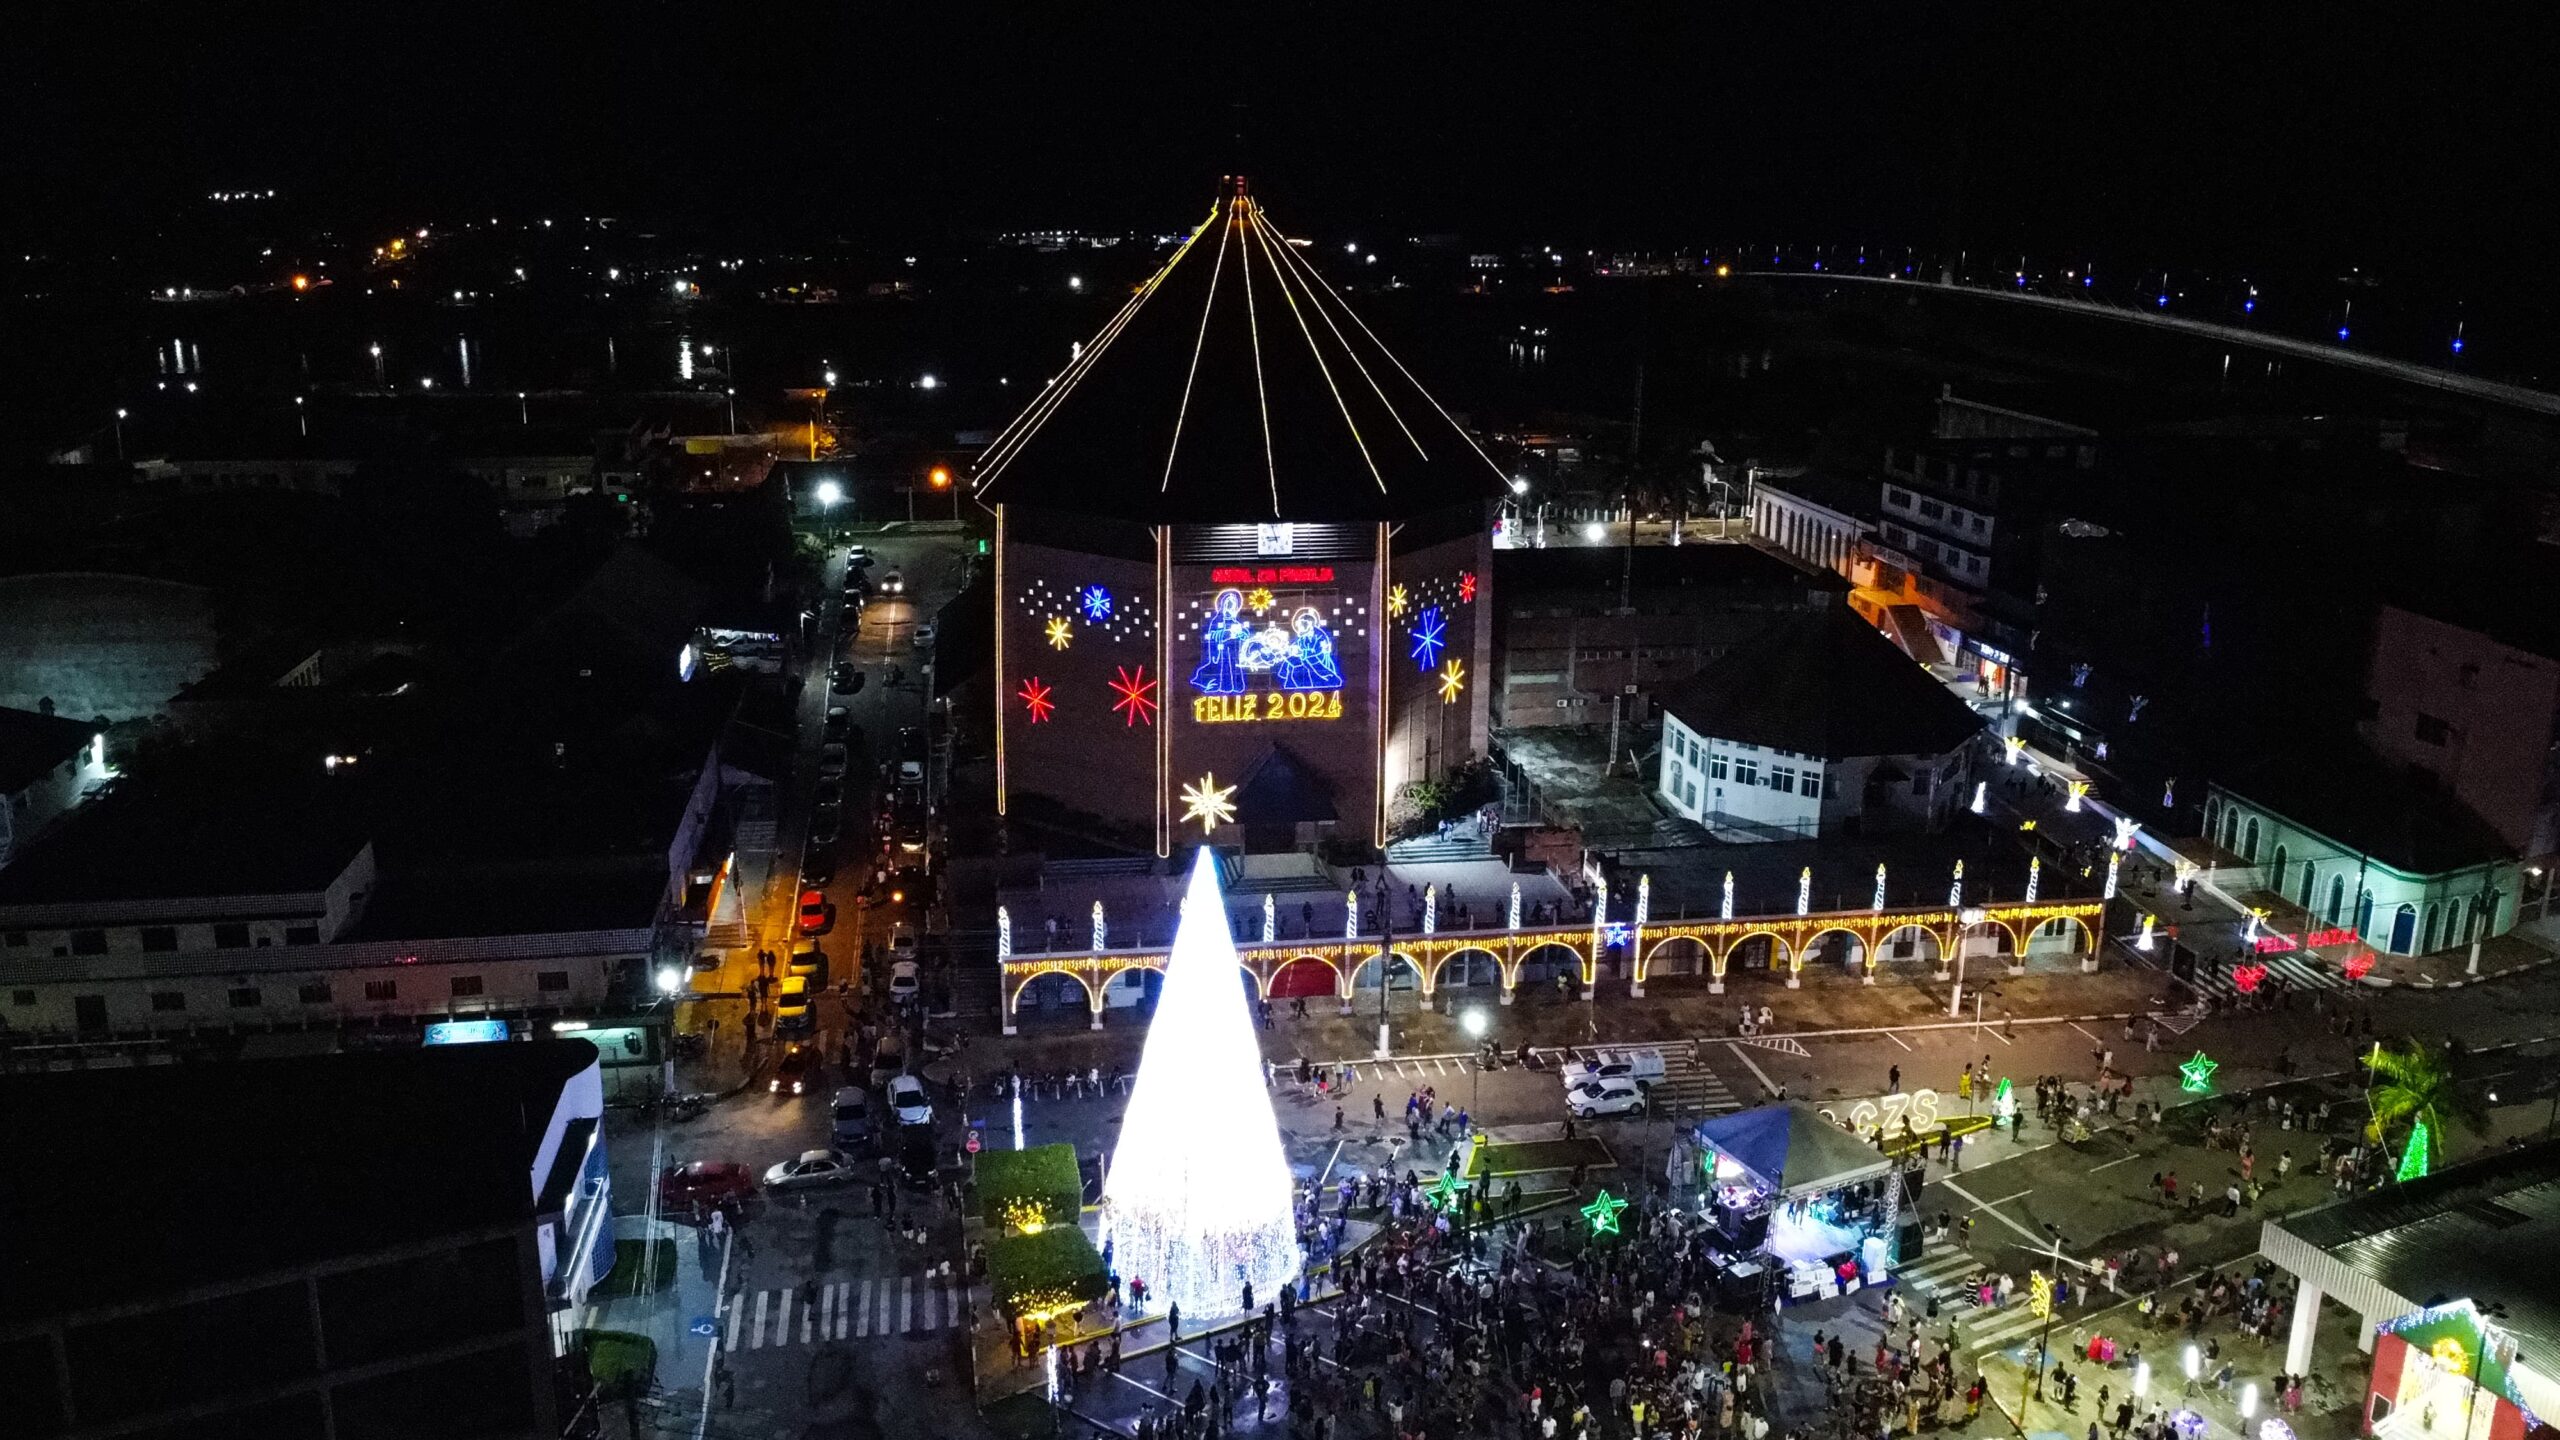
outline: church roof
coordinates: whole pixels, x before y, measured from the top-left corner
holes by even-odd
[[[981,501],[1054,507],[1164,523],[1390,520],[1497,497],[1503,475],[1264,212],[1238,179],[1166,261],[982,454],[971,483]]]
[[[1243,823],[1250,825],[1336,821],[1338,813],[1326,783],[1285,747],[1275,743],[1260,757],[1241,782],[1235,804]]]
[[[1957,748],[1985,726],[1985,721],[1868,622],[1843,605],[1834,604],[1778,623],[1656,696],[1662,707],[1698,734],[1833,759],[1895,755],[1938,755]]]

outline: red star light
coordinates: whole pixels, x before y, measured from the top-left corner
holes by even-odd
[[[1477,576],[1472,572],[1462,572],[1459,578],[1458,594],[1462,603],[1472,603],[1477,591]]]
[[[2265,964],[2253,963],[2234,966],[2230,974],[2234,984],[2242,994],[2254,993],[2269,972]]]
[[[1051,696],[1052,687],[1035,678],[1026,678],[1019,691],[1019,696],[1029,712],[1032,723],[1042,723],[1049,719],[1054,706]]]
[[[1124,713],[1126,729],[1143,722],[1151,724],[1158,704],[1155,694],[1157,682],[1144,676],[1144,666],[1140,665],[1133,671],[1125,667],[1118,667],[1118,676],[1110,682],[1110,687],[1119,698],[1111,705],[1114,711]]]

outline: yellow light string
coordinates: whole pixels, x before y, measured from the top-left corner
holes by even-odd
[[[1403,419],[1400,412],[1382,388],[1330,314],[1316,298],[1312,289],[1306,286],[1305,275],[1313,270],[1311,262],[1287,244],[1286,233],[1282,232],[1282,253],[1300,275],[1301,288],[1307,288],[1311,305],[1327,325],[1386,410],[1421,458],[1428,460],[1428,452]],[[1262,209],[1256,204],[1257,216]]]
[[[1198,367],[1223,270],[1223,258],[1235,225],[1231,223],[1223,228],[1201,321],[1195,340],[1195,345],[1160,484],[1160,494],[1167,490],[1187,415],[1188,403],[1192,395]]]
[[[1469,446],[1490,471],[1507,485],[1509,477],[1477,446],[1472,437],[1442,406],[1361,318],[1326,281],[1320,272],[1309,265],[1307,271],[1341,309],[1415,389]]]
[[[1259,205],[1254,205],[1249,212],[1253,236],[1257,240],[1310,349],[1355,443],[1380,492],[1387,493],[1387,487],[1348,408],[1284,274],[1279,261],[1271,256],[1271,241],[1261,222]]]
[[[1098,355],[1127,323],[1195,241],[1218,216],[1220,208],[1214,203],[1209,216],[1191,233],[1157,272],[1142,283],[1104,326],[1091,337],[1073,361],[1044,386],[1041,394],[999,432],[989,448],[991,452],[1012,443],[1025,423],[1055,407],[1055,401],[1090,369]]]
[[[1043,388],[1043,393],[1006,429],[1008,433],[982,455],[972,485],[973,494],[984,491],[1062,404],[1067,394],[1087,374],[1158,289],[1218,215],[1215,206],[1210,217],[1183,242],[1161,268],[1144,283],[1132,298],[1083,350],[1077,361]]]
[[[1266,457],[1275,520],[1281,515],[1276,468],[1258,333],[1258,314],[1254,299],[1250,264],[1246,263],[1241,272],[1248,303],[1249,328],[1257,385],[1257,398],[1261,416]]]

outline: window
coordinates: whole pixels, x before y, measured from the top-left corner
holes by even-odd
[[[2440,718],[2421,713],[2416,716],[2414,727],[2415,738],[2430,745],[2443,746],[2449,742],[2451,731],[2450,723]]]
[[[365,998],[372,1001],[384,1001],[397,1000],[397,981],[387,980],[370,980],[365,982]]]
[[[1681,762],[1674,758],[1669,764],[1664,788],[1669,792],[1677,795],[1683,787],[1684,774]]]
[[[1802,776],[1800,784],[1800,794],[1809,799],[1819,799],[1822,792],[1822,777],[1820,771],[1808,770]]]
[[[170,992],[153,992],[150,1001],[151,1009],[156,1012],[179,1012],[185,1009],[185,996],[183,992],[168,991]]]
[[[1790,794],[1794,793],[1796,773],[1791,767],[1772,765],[1768,785],[1773,791]]]
[[[106,933],[101,929],[74,930],[70,935],[70,948],[74,955],[101,955],[107,953]]]
[[[1720,781],[1728,778],[1728,761],[1726,755],[1710,751],[1708,768],[1711,779]]]
[[[1749,757],[1736,757],[1733,762],[1733,779],[1736,784],[1748,786],[1757,785],[1759,781],[1758,764],[1757,760]]]
[[[178,947],[176,929],[171,926],[145,926],[140,931],[141,948],[147,952],[162,953],[175,951]]]
[[[262,1004],[262,993],[258,987],[235,987],[228,990],[228,1002],[231,1008],[259,1008]]]
[[[220,948],[246,948],[250,945],[249,928],[245,922],[226,922],[217,924],[213,927],[216,946]]]
[[[312,924],[290,925],[285,928],[284,937],[286,945],[310,945],[318,943],[319,933],[317,925]]]
[[[567,970],[537,972],[537,987],[540,992],[566,992],[570,987],[570,976]]]
[[[483,977],[475,975],[453,977],[451,983],[451,994],[456,998],[480,996],[483,992]]]
[[[1937,520],[1943,518],[1945,511],[1943,505],[1936,501],[1923,499],[1917,504],[1917,512],[1922,519]]]
[[[12,1004],[21,1008],[34,1006],[37,1002],[37,991],[30,989],[17,989],[12,992]]]
[[[324,981],[302,983],[298,991],[298,1000],[304,1004],[328,1004],[332,997],[331,987]]]
[[[9,948],[21,948],[27,946],[29,942],[28,932],[21,930],[6,932],[4,936],[0,936],[0,943]]]

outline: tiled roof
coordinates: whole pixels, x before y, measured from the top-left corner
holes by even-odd
[[[1699,734],[1831,759],[1886,755],[1937,755],[1957,748],[1983,728],[1985,721],[1868,623],[1844,606],[1835,605],[1777,624],[1656,697],[1662,706]]]

